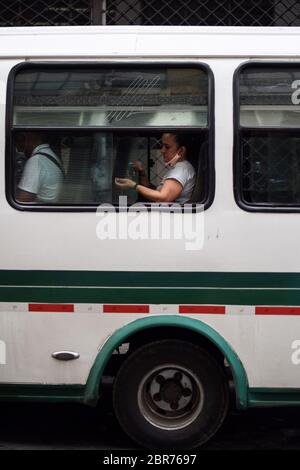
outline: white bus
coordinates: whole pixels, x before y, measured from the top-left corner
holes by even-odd
[[[95,405],[101,397],[104,377],[113,376],[113,403],[117,418],[128,435],[144,448],[195,448],[210,439],[220,427],[228,410],[230,392],[233,388],[237,409],[300,404],[300,151],[300,85],[299,28],[289,28],[137,27],[98,27],[0,28],[1,123],[0,128],[1,175],[0,180],[0,396],[2,400],[67,401]],[[136,190],[123,191],[114,184],[114,177],[128,176],[130,162],[140,159],[153,186],[159,185],[165,171],[159,150],[159,137],[165,132],[182,134],[191,143],[188,156],[196,172],[196,183],[188,209],[140,202]],[[58,157],[61,174],[61,192],[57,200],[21,199],[18,187],[31,156],[18,146],[18,141],[34,134]]]

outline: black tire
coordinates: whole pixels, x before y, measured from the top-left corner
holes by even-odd
[[[201,445],[213,436],[221,425],[227,413],[229,397],[227,380],[223,368],[212,355],[196,345],[180,340],[162,340],[145,345],[131,354],[121,367],[116,377],[113,392],[113,404],[116,416],[121,426],[130,437],[144,448],[153,449],[191,449]]]

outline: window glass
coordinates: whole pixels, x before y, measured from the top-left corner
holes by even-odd
[[[273,127],[300,127],[300,67],[263,67],[249,67],[240,74],[240,125],[247,127],[260,127],[264,126]]]
[[[171,202],[190,202],[203,204],[208,201],[209,191],[208,178],[213,174],[208,156],[212,117],[213,111],[208,109],[211,90],[207,70],[202,67],[180,67],[159,65],[125,66],[57,64],[51,65],[27,64],[18,67],[13,74],[12,86],[13,94],[11,113],[8,124],[12,136],[9,142],[8,163],[13,203],[45,206],[86,207],[107,203],[118,205],[120,196],[126,196],[128,205],[138,202],[157,202],[142,195],[133,187],[121,188],[117,178],[126,178],[148,188],[160,191],[166,180],[178,182]],[[174,155],[169,151],[167,161],[163,153],[162,142],[164,134],[173,134],[175,140]],[[173,157],[179,158],[181,166],[179,174],[169,176],[170,167],[165,163]]]
[[[243,134],[242,143],[242,163],[243,177],[242,181],[243,189],[243,195],[245,202],[251,204],[255,203],[268,205],[273,204],[287,205],[300,204],[300,136],[294,133],[289,135],[269,133],[258,134],[254,132],[248,132]]]
[[[14,101],[13,124],[21,126],[60,126],[85,127],[128,126],[132,127],[149,126],[199,126],[206,127],[208,123],[208,80],[207,73],[199,68],[195,69],[187,68],[154,68],[128,69],[122,68],[76,69],[70,68],[59,71],[40,68],[39,70],[23,70],[16,75],[14,93]]]
[[[300,67],[287,65],[271,65],[267,66],[250,65],[243,68],[240,74],[240,82],[239,87],[240,117],[238,155],[238,185],[240,192],[238,197],[244,203],[251,206],[278,207],[296,207],[300,205]]]

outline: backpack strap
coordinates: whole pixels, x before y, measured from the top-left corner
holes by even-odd
[[[41,155],[46,157],[51,161],[60,169],[62,173],[64,178],[65,178],[65,172],[62,166],[59,162],[58,160],[57,160],[53,157],[47,153],[43,152],[38,152],[32,156]]]

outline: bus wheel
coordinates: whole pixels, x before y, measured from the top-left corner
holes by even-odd
[[[145,345],[131,354],[121,367],[115,380],[113,394],[113,399],[115,414],[121,426],[130,437],[145,448],[160,449],[167,448],[190,449],[201,445],[214,435],[224,420],[228,407],[229,396],[227,380],[223,368],[212,355],[196,345],[180,340],[162,340]]]

